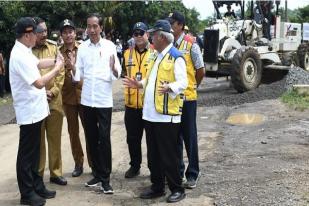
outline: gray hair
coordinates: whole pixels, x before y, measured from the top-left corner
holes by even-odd
[[[167,32],[163,31],[159,31],[159,34],[157,35],[161,35],[164,36],[167,40],[169,44],[174,42],[174,37],[172,33]]]

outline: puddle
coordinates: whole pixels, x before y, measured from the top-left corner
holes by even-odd
[[[237,113],[239,114],[232,114],[231,117],[230,115],[226,121],[228,123],[234,125],[256,125],[262,123],[265,119],[265,117],[263,115],[257,114],[241,113]]]

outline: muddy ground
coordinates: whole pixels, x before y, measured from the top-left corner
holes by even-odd
[[[202,175],[196,189],[187,191],[187,198],[183,201],[173,205],[233,205],[237,206],[244,205],[248,206],[261,205],[309,205],[309,111],[296,111],[286,106],[277,98],[263,98],[250,103],[230,104],[226,105],[217,103],[210,105],[202,103],[220,98],[237,99],[238,94],[233,91],[226,80],[223,78],[218,80],[204,80],[199,92],[200,96],[198,111],[198,129],[200,164]],[[128,180],[124,178],[124,173],[128,167],[129,157],[125,137],[125,130],[123,120],[121,82],[117,81],[114,88],[115,110],[113,114],[112,125],[113,168],[111,182],[115,191],[114,195],[103,195],[97,189],[91,190],[82,185],[91,178],[90,171],[85,160],[85,173],[80,177],[72,179],[71,174],[74,165],[69,144],[69,139],[65,123],[62,134],[63,172],[68,181],[68,186],[58,186],[49,183],[49,171],[45,170],[45,179],[47,187],[57,190],[57,195],[55,199],[48,200],[46,205],[51,206],[82,206],[87,205],[91,206],[120,205],[166,205],[164,197],[152,200],[142,200],[137,197],[144,187],[150,185],[149,174],[146,164],[146,157],[145,140],[143,144],[143,152],[144,156],[141,175],[134,179]],[[0,164],[0,205],[7,206],[18,205],[20,199],[17,185],[15,169],[19,127],[15,124],[0,125]],[[226,122],[231,114],[260,114],[263,121],[250,125],[230,124]],[[11,110],[2,106],[0,110],[1,119],[12,117]],[[84,135],[82,130],[81,134],[84,144]],[[248,123],[253,119],[247,119]]]

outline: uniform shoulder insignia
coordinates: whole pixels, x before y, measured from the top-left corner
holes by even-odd
[[[57,42],[49,39],[46,39],[46,43],[47,42],[51,44],[57,45]]]

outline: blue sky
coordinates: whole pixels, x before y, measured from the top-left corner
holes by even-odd
[[[212,0],[182,0],[184,4],[187,8],[192,8],[194,7],[200,14],[200,19],[204,19],[207,17],[212,15],[214,11],[213,6]],[[288,8],[293,10],[294,9],[308,5],[309,5],[309,0],[288,0]],[[281,5],[284,5],[284,0],[281,0]]]

